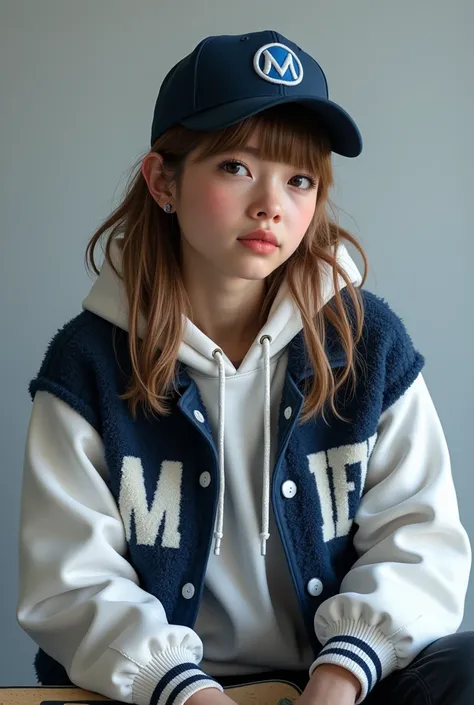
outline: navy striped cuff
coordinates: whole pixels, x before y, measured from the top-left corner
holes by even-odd
[[[187,649],[173,648],[159,653],[150,661],[148,665],[141,669],[135,678],[133,686],[133,701],[140,705],[182,705],[195,693],[206,688],[216,688],[223,692],[223,687],[211,677],[205,674],[194,661],[189,660],[194,654]]]
[[[393,644],[377,629],[361,623],[345,623],[346,631],[351,632],[338,634],[329,638],[310,669],[311,675],[318,666],[325,664],[338,665],[350,671],[360,682],[362,688],[356,703],[361,703],[368,695],[376,683],[395,669],[397,660]],[[366,638],[361,638],[362,634]]]
[[[174,705],[178,698],[182,703],[184,698],[179,698],[183,691],[187,691],[195,684],[199,684],[200,688],[192,688],[192,693],[196,692],[204,687],[208,687],[213,685],[217,686],[216,682],[204,673],[193,663],[185,663],[177,666],[170,670],[159,682],[154,691],[150,700],[150,705]]]

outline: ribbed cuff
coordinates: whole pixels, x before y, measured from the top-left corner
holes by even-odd
[[[207,675],[192,661],[193,653],[186,649],[176,648],[178,649],[169,649],[159,654],[150,661],[144,669],[140,670],[134,681],[133,688],[133,702],[139,705],[183,705],[189,697],[200,690],[207,688],[218,688],[222,693],[223,687]]]
[[[327,637],[328,637],[323,648],[310,668],[310,677],[318,665],[331,664],[340,666],[350,671],[361,682],[361,691],[356,705],[364,700],[378,681],[396,669],[397,665],[397,659],[394,647],[390,640],[384,635],[378,627],[372,627],[361,621],[352,621],[346,619],[334,624]]]

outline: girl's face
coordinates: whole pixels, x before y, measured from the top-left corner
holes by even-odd
[[[197,269],[208,274],[248,280],[262,280],[288,259],[297,248],[306,233],[315,211],[318,181],[316,174],[302,173],[288,164],[265,161],[259,155],[259,136],[255,132],[247,145],[239,150],[213,156],[201,161],[193,161],[192,156],[188,158],[182,173],[179,192],[174,199],[182,235],[183,264],[186,268]],[[261,243],[264,238],[272,242]],[[244,240],[250,234],[251,240]]]

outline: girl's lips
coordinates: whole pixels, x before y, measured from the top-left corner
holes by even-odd
[[[280,246],[275,235],[271,230],[258,229],[248,233],[241,238],[239,238],[240,241],[244,241],[248,240],[255,241],[261,241],[265,242],[270,243],[276,247]]]
[[[271,242],[258,239],[239,239],[239,242],[245,247],[254,251],[259,254],[270,254],[274,252],[277,248],[277,246]]]

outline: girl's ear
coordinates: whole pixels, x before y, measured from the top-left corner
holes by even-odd
[[[170,184],[164,170],[164,161],[162,156],[158,153],[154,152],[150,152],[144,158],[141,165],[141,171],[146,182],[149,192],[158,205],[164,209],[170,203],[174,210],[175,190]]]

